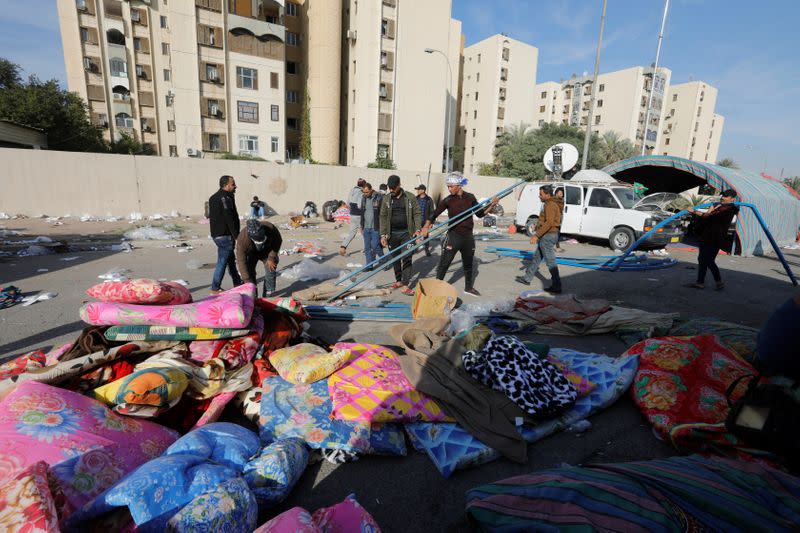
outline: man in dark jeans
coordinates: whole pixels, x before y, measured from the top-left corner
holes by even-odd
[[[415,189],[417,192],[417,200],[420,207],[421,215],[423,223],[429,219],[435,208],[432,198],[426,194],[426,185],[420,184]],[[430,243],[425,241],[424,248],[426,256],[431,256],[430,247]]]
[[[481,295],[474,287],[474,272],[473,263],[475,247],[475,242],[473,232],[474,224],[472,214],[449,227],[445,240],[442,246],[442,253],[437,270],[437,278],[442,281],[456,254],[460,252],[464,271],[465,293],[476,297]],[[437,218],[444,210],[448,210],[448,217],[453,218],[476,206],[478,202],[475,196],[463,190],[466,180],[459,173],[451,173],[447,178],[446,184],[450,194],[441,200],[437,208],[428,218],[422,231],[422,236],[427,236],[429,230]],[[474,213],[477,217],[482,217],[498,203],[498,198],[493,198],[488,206]]]
[[[209,214],[211,235],[218,249],[217,261],[210,290],[211,294],[217,294],[221,292],[221,284],[227,267],[235,286],[241,285],[242,281],[237,270],[234,253],[234,244],[240,230],[240,222],[234,196],[236,185],[234,178],[228,175],[223,175],[219,181],[220,189],[209,198]]]
[[[364,251],[366,263],[371,264],[376,258],[382,258],[384,254],[380,241],[380,234],[378,229],[380,214],[380,207],[382,199],[380,194],[374,191],[370,183],[365,183],[362,189],[363,193],[361,204],[362,217],[361,218],[361,228],[364,244]],[[366,268],[369,271],[374,270],[374,265]]]
[[[544,185],[539,188],[539,196],[542,206],[534,234],[529,242],[537,248],[531,262],[523,276],[517,276],[515,280],[524,285],[530,285],[538,270],[543,259],[551,274],[552,286],[544,288],[544,291],[554,294],[560,294],[562,290],[561,281],[555,255],[555,249],[562,222],[563,202],[555,196],[551,185]]]
[[[418,203],[414,194],[405,191],[401,188],[399,175],[390,175],[387,181],[389,194],[385,196],[381,204],[379,225],[381,237],[381,244],[392,250],[410,240],[412,235],[419,235],[421,227],[421,216]],[[393,263],[396,281],[392,286],[393,290],[404,286],[403,294],[412,295],[415,293],[409,286],[411,276],[412,254],[408,254],[400,261]]]
[[[689,212],[693,213],[701,219],[701,228],[699,234],[698,273],[696,282],[688,285],[689,288],[703,289],[707,270],[711,271],[716,283],[716,290],[722,290],[724,286],[719,269],[715,262],[716,257],[727,239],[727,234],[733,219],[738,214],[739,208],[733,204],[737,196],[736,191],[730,189],[723,192],[720,202],[704,213],[695,213],[693,208],[688,208]]]

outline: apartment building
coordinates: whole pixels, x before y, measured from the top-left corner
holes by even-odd
[[[716,88],[702,81],[694,81],[686,83],[672,85],[669,89],[665,103],[666,117],[657,153],[682,157],[703,162],[716,163],[724,121],[724,117],[715,113],[715,109],[718,92]]]
[[[324,45],[338,50],[341,14],[336,2],[277,0],[129,0],[57,0],[69,89],[83,96],[88,103],[92,122],[104,128],[108,141],[127,134],[152,147],[160,155],[200,157],[222,152],[257,156],[269,160],[283,160],[298,156],[302,102],[307,91],[311,98],[312,131],[335,131],[334,136],[311,138],[321,161],[338,162],[338,101],[331,119],[325,98],[312,98],[321,85],[315,68],[338,71],[338,54],[325,58],[309,53],[310,47]],[[320,30],[322,18],[329,27],[311,37],[308,29]],[[308,13],[317,13],[317,25],[310,25]],[[332,120],[333,127],[324,128],[325,120]]]
[[[404,0],[345,0],[343,29],[346,43],[342,46],[341,141],[341,162],[353,166],[365,166],[379,156],[391,158],[398,168],[439,171],[443,167],[444,149],[447,143],[448,123],[451,144],[456,134],[455,111],[457,104],[462,44],[461,23],[451,18],[451,0],[428,2]]]
[[[614,131],[628,139],[640,150],[644,142],[648,153],[656,153],[659,141],[659,125],[663,124],[665,112],[665,96],[668,91],[672,71],[666,68],[659,68],[654,77],[653,68],[640,66],[598,75],[594,117],[589,117],[593,81],[591,76],[585,74],[579,77],[574,75],[568,80],[559,82],[547,82],[536,85],[534,89],[535,101],[534,126],[550,122],[569,124],[584,129],[591,119],[593,130],[601,134],[608,131]],[[651,91],[652,101],[649,120],[646,116]]]
[[[498,34],[465,48],[464,55],[459,122],[459,144],[464,147],[464,172],[470,174],[477,171],[479,163],[491,163],[494,159],[494,150],[497,137],[505,131],[506,126],[523,122],[530,125],[534,115],[534,100],[531,90],[535,86],[538,55],[538,49],[525,43]]]

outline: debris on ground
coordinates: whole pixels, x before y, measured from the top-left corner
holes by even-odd
[[[289,268],[285,269],[281,272],[281,277],[292,280],[295,279],[302,281],[310,281],[314,280],[323,281],[330,279],[337,278],[341,272],[340,268],[335,267],[319,263],[313,259],[305,259]]]
[[[168,231],[164,228],[161,227],[145,226],[124,232],[124,238],[131,240],[172,240],[180,238],[180,233],[176,231]]]

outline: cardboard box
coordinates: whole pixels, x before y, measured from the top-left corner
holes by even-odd
[[[415,319],[420,318],[448,316],[451,310],[455,308],[458,297],[458,292],[453,286],[446,282],[434,278],[430,279],[423,279],[418,282],[415,293],[415,298],[412,307],[412,315]]]

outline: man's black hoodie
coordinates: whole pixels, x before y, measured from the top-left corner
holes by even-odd
[[[209,198],[209,208],[210,230],[212,238],[229,235],[235,240],[239,234],[240,228],[240,221],[233,193],[220,189]]]

